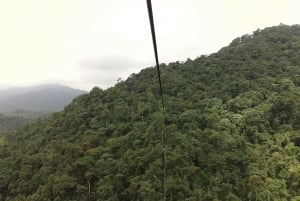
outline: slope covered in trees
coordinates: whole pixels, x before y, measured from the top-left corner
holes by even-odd
[[[167,137],[167,200],[181,201],[242,200],[260,201],[271,200],[300,200],[300,78],[300,25],[290,26],[283,25],[255,31],[252,35],[246,35],[233,40],[231,44],[214,54],[183,62],[177,62],[161,66],[166,112],[161,112],[155,68],[148,68],[107,90],[94,88],[89,94],[78,97],[62,111],[54,114],[48,119],[35,123],[17,134],[7,134],[0,149],[0,201],[73,201],[77,200],[102,201],[145,201],[162,200],[162,160],[161,133],[165,133]]]
[[[15,131],[24,127],[27,125],[28,125],[41,118],[45,118],[49,117],[51,113],[41,112],[34,112],[21,110],[17,110],[19,111],[15,111],[6,113],[0,113],[0,136],[4,133],[11,132]]]

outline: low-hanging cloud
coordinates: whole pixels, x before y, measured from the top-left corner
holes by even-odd
[[[84,81],[91,83],[102,88],[106,88],[112,86],[116,83],[119,78],[125,79],[132,73],[136,73],[145,66],[145,62],[138,61],[131,58],[116,55],[114,56],[109,56],[105,57],[88,59],[80,63],[80,68]]]

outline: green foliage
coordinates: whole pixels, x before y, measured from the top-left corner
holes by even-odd
[[[45,118],[49,116],[50,116],[50,114],[45,112],[33,112],[29,111],[17,110],[18,111],[4,113],[0,113],[0,135],[5,134],[3,133],[15,131],[24,127],[27,125],[28,125],[39,119]]]
[[[0,146],[3,146],[5,142],[5,138],[2,136],[0,136]]]
[[[48,119],[37,122],[18,132],[5,135],[5,141],[0,148],[0,201],[28,200],[53,201],[73,201],[77,200],[100,201],[162,200],[163,193],[162,184],[162,134],[166,134],[167,170],[167,200],[190,201],[204,201],[219,200],[232,201],[299,200],[300,188],[300,84],[299,80],[300,66],[300,25],[290,26],[282,25],[255,31],[252,35],[246,35],[236,39],[228,46],[209,56],[202,56],[196,59],[161,66],[166,111],[161,112],[155,68],[148,68],[131,76],[125,81],[121,81],[114,87],[104,90],[95,87],[89,94],[78,97],[62,111],[54,114]]]

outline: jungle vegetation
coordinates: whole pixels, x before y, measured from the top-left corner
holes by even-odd
[[[0,113],[0,137],[3,133],[12,132],[13,132],[19,129],[21,129],[27,125],[28,125],[39,119],[43,118],[47,118],[52,113],[46,112],[37,112],[22,110],[17,110],[16,111],[6,112],[4,113]]]
[[[16,133],[7,133],[0,144],[0,201],[162,201],[162,157],[161,134],[165,133],[167,137],[167,201],[300,201],[300,195],[300,26],[281,25],[255,31],[251,34],[236,38],[226,47],[213,54],[201,56],[195,59],[161,65],[164,98],[166,109],[162,113],[155,68],[149,67],[110,88],[105,90],[95,87],[88,94],[77,97],[62,111],[55,113],[49,118],[36,122]]]

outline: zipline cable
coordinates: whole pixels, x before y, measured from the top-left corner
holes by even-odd
[[[159,64],[157,47],[156,40],[154,24],[151,0],[147,0],[147,3],[149,18],[151,28],[152,38],[155,56],[156,65],[158,77],[160,93],[162,108],[163,113],[164,111],[164,103],[162,87],[161,80],[160,72],[160,68]],[[163,185],[162,183],[163,189],[163,201],[166,201],[166,190],[167,170],[167,162],[166,143],[166,136],[163,130],[162,131],[162,138],[163,158]]]
[[[160,72],[160,68],[158,58],[158,53],[157,49],[156,38],[154,24],[152,8],[151,0],[147,0],[148,11],[150,23],[152,36],[153,45],[154,49],[156,65],[158,77],[160,92],[161,101],[162,105],[162,109],[164,110],[164,104],[162,88]]]

